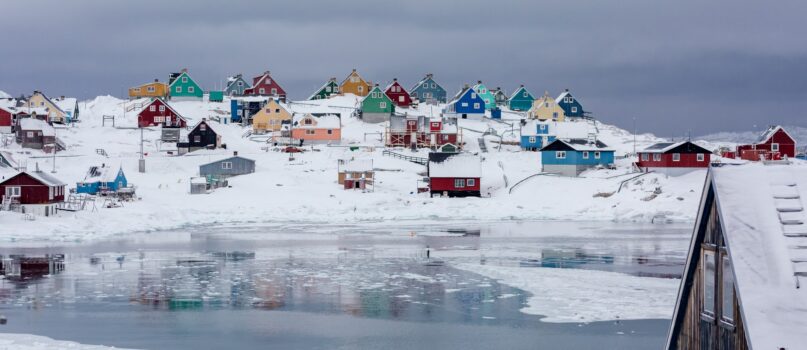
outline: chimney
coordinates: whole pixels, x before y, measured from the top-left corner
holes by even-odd
[[[233,156],[238,156],[238,151],[233,151]]]
[[[397,82],[397,78],[395,78],[394,77],[393,82]]]
[[[522,84],[519,86],[522,88],[525,86]]]
[[[39,166],[37,161],[35,164],[35,172],[40,172]]]
[[[329,81],[334,82],[336,82],[336,78],[335,77],[331,77],[329,80]]]
[[[377,87],[379,86],[378,83],[375,83],[374,86]]]
[[[480,80],[478,80],[477,84],[482,84],[482,81]]]
[[[352,72],[356,73],[354,72],[357,72],[357,70],[358,69],[354,68],[353,67]]]
[[[160,79],[156,78],[154,80],[155,83],[159,82],[159,80]]]
[[[468,89],[469,88],[469,84],[465,83],[467,84],[464,84],[464,89]]]
[[[60,97],[60,100],[64,100],[65,98],[64,94],[63,96],[62,94]]]
[[[427,78],[432,78],[433,76],[433,74],[432,73],[428,73],[427,76]]]
[[[268,70],[267,69],[264,73],[264,75],[270,75],[270,71]]]
[[[188,71],[188,69],[186,68],[182,68],[181,71],[181,73],[187,73]]]
[[[569,92],[569,89],[567,88],[566,87],[565,92]]]

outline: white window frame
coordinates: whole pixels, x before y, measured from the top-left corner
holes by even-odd
[[[468,103],[466,102],[462,102],[461,105],[461,107],[468,107]]]
[[[771,151],[774,152],[779,152],[780,148],[778,143],[772,143],[771,146]]]
[[[233,163],[231,162],[222,162],[221,167],[221,169],[225,170],[229,170],[233,168]]]
[[[276,88],[272,88],[271,90],[271,94],[273,95],[277,95],[277,90]]]
[[[654,153],[653,156],[653,161],[661,161],[662,157],[661,158],[661,154],[657,153]]]
[[[11,197],[20,197],[21,195],[21,186],[7,186],[5,189],[5,195]]]
[[[149,107],[149,111],[151,112],[155,112],[156,110],[156,106],[152,105]]]
[[[159,111],[162,112],[166,111],[165,110],[165,106],[164,105],[160,105],[159,107]]]
[[[265,94],[265,88],[259,88],[259,94]]]
[[[681,157],[680,153],[673,153],[672,156],[672,161],[675,162],[679,162]]]
[[[465,179],[454,179],[454,188],[464,188],[466,187],[465,183]]]
[[[555,158],[558,159],[566,159],[566,151],[556,151]]]
[[[380,102],[379,103],[379,108],[384,109],[387,107],[386,104],[386,102],[382,102],[384,101]]]
[[[582,154],[582,158],[585,159],[589,159],[589,152],[587,151],[583,151]]]
[[[182,87],[180,86],[176,86],[175,88],[175,92],[177,93],[181,93],[182,91]]]
[[[531,136],[528,138],[528,142],[531,143],[531,144],[536,142],[536,138],[535,136]]]
[[[705,155],[702,153],[698,153],[697,156],[697,160],[698,162],[702,162],[705,161]]]
[[[572,108],[571,106],[571,111],[572,113],[576,113],[577,111],[577,107],[573,106]]]
[[[649,154],[647,153],[642,153],[641,156],[641,160],[644,161],[649,161]]]
[[[466,182],[466,186],[469,187],[474,187],[475,185],[475,179],[467,179]]]
[[[193,93],[195,92],[195,88],[193,86],[189,86],[191,87],[188,87],[188,93]]]
[[[601,152],[599,151],[595,151],[594,154],[594,158],[597,159],[601,159]]]
[[[182,78],[182,83],[186,83],[188,82],[188,78],[189,77],[185,76],[183,77]]]
[[[481,108],[480,103],[474,103],[474,107],[472,108],[477,109]]]

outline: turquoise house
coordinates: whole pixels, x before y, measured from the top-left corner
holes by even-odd
[[[611,168],[614,164],[614,150],[598,140],[578,139],[573,139],[563,140],[557,139],[541,149],[542,172],[574,177],[579,176],[582,172],[592,168],[601,167]]]
[[[203,98],[204,92],[201,88],[188,74],[187,69],[183,69],[180,73],[171,73],[169,80],[169,95],[172,100],[188,100],[197,99],[201,100]]]
[[[532,106],[535,99],[533,95],[522,85],[508,98],[508,105],[511,110],[516,111],[526,111],[530,110]]]
[[[483,81],[478,81],[478,83],[472,87],[473,89],[485,103],[485,110],[490,110],[496,106],[494,94],[481,82]]]
[[[94,166],[89,169],[82,182],[78,182],[76,192],[95,195],[102,192],[116,192],[128,186],[128,182],[122,168],[115,170],[113,168],[104,166]]]
[[[542,148],[552,142],[555,141],[556,137],[550,130],[550,123],[546,122],[541,122],[537,120],[529,120],[524,122],[521,128],[521,134],[520,145],[523,150],[536,151]]]

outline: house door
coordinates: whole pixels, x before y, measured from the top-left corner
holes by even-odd
[[[171,116],[166,116],[165,119],[165,124],[166,126],[170,126],[171,124]]]
[[[360,181],[355,181],[354,183],[354,187],[352,188],[357,189],[361,189],[361,185]]]

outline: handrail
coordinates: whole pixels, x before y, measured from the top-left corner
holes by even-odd
[[[410,156],[401,154],[387,150],[382,151],[382,155],[389,156],[396,158],[401,159],[422,165],[426,165],[428,162],[428,158]]]

